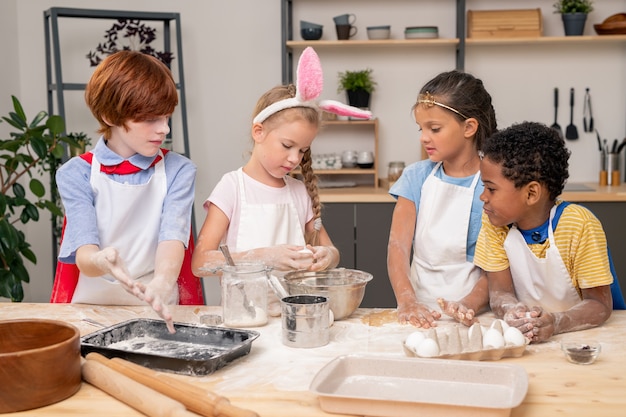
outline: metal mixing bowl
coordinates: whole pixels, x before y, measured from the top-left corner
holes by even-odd
[[[364,297],[366,284],[373,278],[372,274],[362,271],[350,269],[338,268],[324,271],[313,272],[307,271],[296,271],[288,273],[284,277],[289,295],[310,294],[315,294],[325,296],[329,298],[329,306],[333,313],[335,320],[341,320],[351,315],[360,305]]]

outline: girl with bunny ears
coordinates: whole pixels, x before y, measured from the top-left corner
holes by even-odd
[[[220,244],[228,244],[235,262],[260,261],[278,271],[301,270],[319,271],[335,267],[339,261],[339,254],[322,224],[316,177],[311,167],[311,145],[319,130],[321,111],[369,119],[372,113],[329,100],[316,101],[322,91],[323,76],[319,59],[311,47],[304,50],[297,67],[297,85],[276,86],[263,94],[255,107],[251,130],[254,145],[250,159],[243,167],[224,175],[204,204],[207,215],[199,234],[192,261],[194,274],[201,276],[214,274],[215,268],[226,263],[219,249]],[[289,173],[299,166],[304,180],[291,177]]]

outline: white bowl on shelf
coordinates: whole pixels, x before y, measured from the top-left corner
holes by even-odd
[[[367,26],[367,35],[369,40],[384,40],[390,38],[390,25],[385,25],[381,26]]]

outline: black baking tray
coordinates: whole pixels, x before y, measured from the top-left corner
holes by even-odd
[[[164,321],[149,319],[132,319],[96,331],[81,338],[81,352],[83,356],[95,351],[109,358],[118,357],[152,369],[166,371],[180,374],[201,376],[209,374],[224,366],[230,362],[250,352],[252,342],[259,336],[258,332],[249,330],[178,323],[173,323],[177,333],[170,334]]]

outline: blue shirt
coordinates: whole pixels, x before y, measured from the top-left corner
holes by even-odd
[[[64,208],[67,222],[58,258],[61,262],[74,264],[76,251],[79,247],[89,244],[100,245],[93,190],[90,184],[91,164],[79,157],[73,157],[61,166],[56,175],[57,186]],[[158,241],[179,240],[187,246],[191,228],[191,215],[194,198],[196,167],[192,161],[170,150],[164,157],[165,171],[167,182],[167,193],[163,203]],[[143,169],[137,173],[124,175],[112,174],[107,176],[117,182],[137,185],[147,183],[154,173],[154,167],[149,167],[157,156],[147,157],[136,154],[127,159],[134,165]],[[121,163],[124,159],[107,147],[104,139],[100,138],[92,152],[101,165],[111,166]]]
[[[411,201],[415,204],[416,210],[416,216],[419,216],[419,207],[422,187],[427,178],[437,163],[427,160],[423,160],[412,164],[405,168],[401,176],[395,184],[389,189],[389,194],[395,198],[402,197]],[[480,196],[484,189],[484,184],[479,180],[474,191],[473,203],[471,207],[470,220],[467,236],[467,262],[473,262],[476,243],[481,226],[481,217],[483,209],[483,204],[480,200]],[[447,176],[441,166],[434,175],[445,182],[469,188],[473,182],[474,176],[460,178]]]

